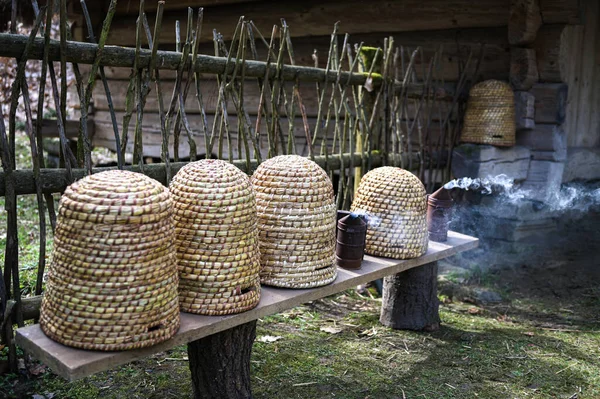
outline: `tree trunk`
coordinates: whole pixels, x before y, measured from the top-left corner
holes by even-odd
[[[194,394],[194,399],[241,399],[252,398],[250,383],[250,359],[253,343],[256,336],[256,320],[227,330],[192,342],[188,343],[188,355]]]
[[[439,328],[440,320],[438,311],[439,303],[437,296],[437,276],[438,266],[436,261],[432,263],[417,267],[392,276],[387,276],[384,281],[382,305],[380,321],[383,325],[396,329],[435,331]]]

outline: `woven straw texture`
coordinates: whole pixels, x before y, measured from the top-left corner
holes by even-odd
[[[203,160],[186,165],[178,172],[170,184],[170,190],[173,198],[178,270],[180,279],[179,288],[180,309],[185,312],[208,315],[224,315],[238,313],[251,309],[258,304],[260,297],[259,271],[260,267],[256,219],[256,203],[252,185],[248,176],[232,164],[219,160]]]
[[[115,170],[88,176],[68,187],[60,199],[53,254],[49,266],[48,278],[41,308],[40,323],[42,330],[52,339],[66,345],[91,350],[122,350],[147,347],[171,338],[180,326],[177,292],[178,277],[175,262],[175,248],[173,244],[172,204],[168,190],[158,182],[141,174]]]
[[[252,176],[252,182],[256,191],[261,262],[261,283],[268,285],[290,288],[308,288],[326,285],[334,281],[337,276],[337,269],[334,261],[335,245],[336,210],[332,184],[324,170],[311,160],[295,155],[286,155],[271,158],[260,165]]]
[[[420,180],[413,174],[400,168],[387,166],[374,169],[363,176],[361,180],[351,208],[353,212],[366,213],[368,222],[365,252],[372,255],[401,259],[407,259],[421,256],[427,251],[428,241],[428,235],[426,219],[426,191]]]
[[[464,124],[461,135],[461,141],[471,143],[488,144],[498,146],[515,146],[515,115],[514,94],[509,84],[496,80],[489,80],[474,85],[470,92],[464,119]]]

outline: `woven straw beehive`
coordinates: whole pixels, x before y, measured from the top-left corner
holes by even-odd
[[[261,164],[252,176],[252,182],[256,191],[261,260],[261,283],[268,285],[290,288],[310,288],[328,284],[335,280],[338,273],[334,262],[336,213],[332,183],[324,170],[311,160],[295,155],[273,157]]]
[[[515,146],[515,115],[514,94],[509,84],[496,80],[487,80],[473,86],[470,92],[464,119],[464,123],[461,135],[461,141],[471,143],[488,144],[498,146]]]
[[[256,222],[256,206],[254,193],[249,177],[233,165],[221,160],[202,160],[187,165],[179,171],[170,184],[170,189],[173,197],[178,269],[180,278],[179,288],[180,308],[185,312],[208,315],[223,315],[243,312],[256,306],[260,298],[259,270],[260,266]]]
[[[401,259],[407,259],[421,256],[427,251],[428,241],[428,235],[426,219],[426,191],[420,180],[413,174],[400,168],[387,166],[374,169],[364,175],[360,182],[356,195],[351,208],[353,212],[363,213],[367,214],[368,224],[365,252],[372,255]]]
[[[177,294],[177,275],[173,241],[172,204],[168,190],[158,182],[141,174],[115,170],[88,176],[67,188],[60,201],[52,258],[49,267],[46,289],[41,308],[40,325],[46,335],[64,345],[93,350],[123,350],[150,346],[171,338],[179,327],[179,312]]]

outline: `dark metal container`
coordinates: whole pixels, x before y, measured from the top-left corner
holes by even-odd
[[[451,197],[449,191],[442,187],[432,194],[427,196],[427,220],[429,236],[430,240],[438,242],[445,242],[447,239],[448,228],[452,214],[452,207],[454,202]]]
[[[352,213],[341,218],[338,222],[336,253],[336,261],[338,266],[347,269],[359,269],[364,255],[367,227],[367,223],[361,215]]]

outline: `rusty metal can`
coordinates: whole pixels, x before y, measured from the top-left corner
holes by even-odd
[[[450,196],[448,191],[442,188],[441,189],[432,194],[427,196],[427,220],[429,236],[430,240],[438,242],[445,242],[447,239],[448,229],[452,214],[452,207],[454,202]]]
[[[366,243],[367,222],[363,216],[355,213],[351,213],[341,218],[338,222],[336,253],[336,262],[339,267],[347,269],[359,269],[361,265],[364,255],[365,241]]]

